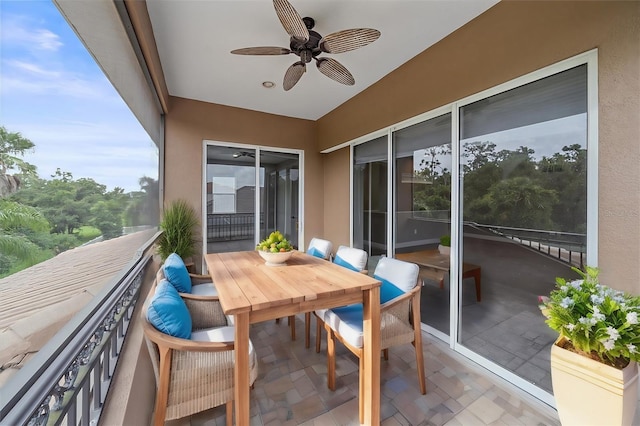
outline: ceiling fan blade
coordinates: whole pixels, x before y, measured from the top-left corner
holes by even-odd
[[[291,50],[285,48],[279,47],[265,46],[260,47],[251,47],[232,50],[230,53],[234,54],[245,55],[285,55],[291,53]]]
[[[302,19],[293,6],[286,0],[273,0],[273,4],[279,19],[284,28],[289,35],[295,39],[302,42],[307,42],[309,39],[309,32]]]
[[[319,47],[323,52],[335,54],[341,53],[357,49],[365,46],[373,42],[379,38],[381,34],[379,30],[367,28],[357,28],[355,29],[349,29],[336,32],[327,35],[322,38],[319,43]]]
[[[306,72],[306,67],[304,63],[299,61],[289,67],[286,72],[284,78],[283,83],[283,87],[285,91],[287,91],[294,87],[300,79],[302,75]]]
[[[317,61],[317,66],[321,73],[334,80],[340,83],[347,85],[355,85],[355,80],[351,73],[347,70],[344,66],[334,59],[330,58],[318,58]]]

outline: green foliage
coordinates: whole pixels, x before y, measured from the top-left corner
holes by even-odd
[[[100,229],[107,239],[121,235],[122,221],[122,215],[129,201],[129,197],[119,187],[111,191],[106,191],[106,186],[87,178],[74,179],[71,173],[57,169],[51,180],[32,179],[29,186],[24,188],[11,198],[24,204],[41,206],[41,211],[51,224],[51,231],[60,234],[72,234],[82,226],[90,224]]]
[[[27,152],[33,150],[35,144],[28,139],[23,137],[20,132],[9,132],[4,126],[0,126],[0,174],[6,174],[10,170],[14,170],[24,175],[35,175],[36,167],[20,158]]]
[[[130,199],[123,215],[124,225],[128,226],[151,225],[156,226],[159,222],[159,188],[158,181],[145,176],[139,179],[141,190],[130,193]]]
[[[80,240],[84,242],[89,241],[98,237],[102,234],[100,229],[89,225],[85,225],[80,227],[77,232],[77,235]]]
[[[185,200],[177,200],[166,206],[160,223],[160,227],[163,232],[158,240],[157,247],[157,252],[161,257],[163,261],[172,253],[176,253],[183,259],[190,257],[194,254],[194,237],[195,229],[199,224],[199,218],[192,206],[188,204]]]
[[[12,258],[16,260],[25,262],[30,265],[37,263],[35,254],[38,250],[38,246],[31,242],[25,234],[31,232],[42,232],[47,230],[49,226],[47,222],[37,209],[4,199],[0,199],[0,252],[4,255],[3,264],[10,264]]]
[[[451,245],[451,239],[450,235],[444,235],[440,237],[440,245],[450,247]]]
[[[587,266],[585,272],[572,268],[582,279],[568,282],[563,278],[556,278],[556,287],[541,308],[547,317],[546,322],[551,328],[570,341],[577,350],[587,356],[596,357],[604,363],[618,367],[626,365],[629,360],[636,362],[640,359],[640,298],[608,287],[599,283],[598,277],[599,269]]]
[[[105,239],[115,238],[122,235],[122,213],[124,209],[121,203],[114,199],[96,201],[90,208],[91,218],[89,222],[94,226],[102,231],[102,233]]]

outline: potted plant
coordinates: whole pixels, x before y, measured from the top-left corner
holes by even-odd
[[[195,253],[194,242],[195,229],[199,224],[199,218],[192,206],[184,200],[177,200],[170,203],[164,210],[161,221],[159,226],[163,231],[157,242],[157,252],[161,257],[163,263],[171,253],[176,253],[182,258],[185,263],[189,263],[191,256]]]
[[[568,282],[562,278],[556,278],[556,287],[547,298],[542,298],[541,309],[547,318],[546,323],[560,335],[551,348],[551,370],[553,391],[560,420],[563,425],[586,425],[590,424],[629,425],[633,422],[637,400],[638,374],[637,363],[640,359],[640,298],[599,284],[597,268],[587,266],[584,272],[576,268],[571,268],[580,275],[581,279]]]
[[[446,255],[450,255],[451,238],[450,235],[444,235],[440,237],[440,243],[438,247],[439,252],[442,254]]]

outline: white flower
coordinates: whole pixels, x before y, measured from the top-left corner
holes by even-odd
[[[594,294],[590,296],[590,298],[591,302],[595,305],[598,305],[604,302],[604,297],[600,294]]]
[[[626,346],[630,353],[635,353],[636,351],[636,346],[632,344],[627,344]]]
[[[578,290],[580,289],[582,284],[582,280],[574,280],[569,283],[570,286]]]
[[[626,315],[626,322],[633,325],[638,324],[638,313],[636,312],[628,312]]]
[[[609,326],[607,328],[607,333],[608,333],[611,340],[613,341],[617,340],[620,336],[618,331],[616,328]]]
[[[596,321],[604,321],[605,319],[605,315],[601,313],[598,307],[594,305],[592,319],[594,319]]]
[[[606,350],[611,350],[613,349],[615,345],[614,340],[610,340],[602,339],[603,346],[604,346]]]
[[[582,317],[577,321],[582,324],[586,326],[589,330],[593,324],[594,326],[596,322],[595,319],[591,318]]]
[[[568,331],[573,331],[575,329],[576,325],[572,323],[568,323],[570,324],[566,324],[566,326],[565,326]]]
[[[574,303],[573,299],[569,297],[564,297],[560,303],[560,307],[561,306],[564,308],[568,308],[574,305]]]

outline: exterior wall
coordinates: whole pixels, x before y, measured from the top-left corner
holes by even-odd
[[[340,245],[350,245],[350,213],[349,211],[350,199],[350,148],[343,148],[328,154],[324,154],[324,167],[326,171],[324,181],[324,189],[326,194],[327,200],[324,213],[332,216],[331,223],[327,224],[325,219],[324,233],[323,237],[332,242],[334,253]]]
[[[603,282],[620,289],[640,294],[640,97],[640,1],[503,1],[441,41],[318,121],[318,144],[321,151],[436,108],[591,49],[598,48],[599,120],[599,222],[599,262]],[[335,183],[335,176],[344,176],[343,170],[333,169],[348,164],[348,149],[342,149],[325,157],[325,187],[325,195],[332,203],[324,206],[324,235],[335,241],[349,241],[348,226],[343,226],[344,218],[349,216],[349,187]]]
[[[165,145],[164,204],[179,198],[187,200],[198,212],[202,212],[202,156],[204,140],[239,143],[304,150],[305,238],[307,243],[313,235],[322,235],[323,194],[322,159],[316,144],[314,122],[219,105],[173,97],[171,101],[171,108],[165,119]],[[201,253],[202,237],[198,229],[197,251]],[[196,266],[201,262],[199,254],[196,258]]]

